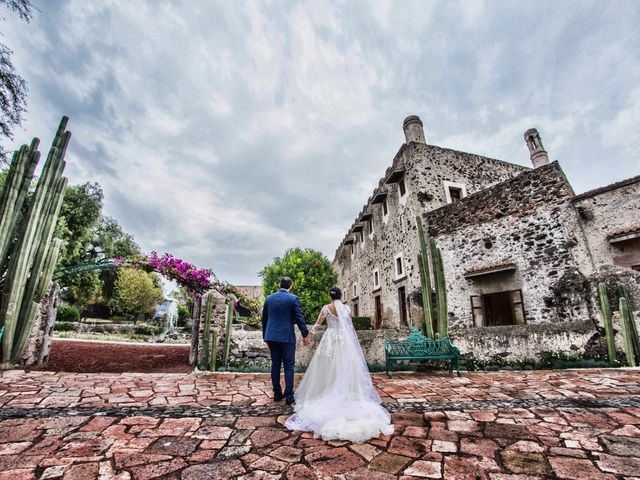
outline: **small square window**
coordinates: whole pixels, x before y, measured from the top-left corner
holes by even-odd
[[[403,254],[401,253],[397,255],[396,254],[394,261],[395,270],[396,278],[399,278],[403,276],[405,272],[404,265]]]
[[[446,181],[444,182],[445,199],[447,203],[452,203],[460,200],[466,197],[467,195],[466,185],[462,183],[458,183]]]

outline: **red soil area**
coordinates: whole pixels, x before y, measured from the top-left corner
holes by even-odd
[[[188,373],[194,369],[188,363],[190,347],[173,345],[161,346],[153,346],[134,344],[122,344],[103,342],[65,341],[54,340],[48,363],[37,370],[85,373],[121,373],[125,372]]]

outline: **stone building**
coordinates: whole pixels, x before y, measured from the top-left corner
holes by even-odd
[[[611,279],[611,285],[622,278],[639,301],[640,275],[632,270],[640,270],[640,176],[576,196],[557,162],[550,162],[537,130],[531,129],[524,133],[533,168],[426,144],[422,123],[418,117],[410,116],[404,122],[405,142],[338,248],[333,262],[346,298],[355,314],[370,316],[376,328],[406,328],[419,325],[423,318],[417,257],[418,251],[417,216],[421,217],[428,235],[435,238],[442,252],[447,288],[450,334],[462,350],[483,357],[499,354],[513,358],[533,357],[542,351],[585,350],[600,337],[595,286],[598,280]]]

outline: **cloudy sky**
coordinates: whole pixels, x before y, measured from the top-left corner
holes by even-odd
[[[559,159],[577,193],[640,173],[640,2],[411,1],[271,2],[32,0],[39,10],[28,25],[8,12],[0,27],[14,54],[14,64],[29,84],[28,113],[12,147],[38,135],[48,144],[61,115],[68,114],[73,134],[66,171],[71,183],[98,181],[105,191],[105,213],[116,218],[146,250],[168,251],[204,267],[214,268],[219,277],[239,284],[258,282],[257,271],[287,248],[297,246],[319,249],[332,258],[337,245],[403,141],[402,120],[411,113],[422,117],[428,143],[529,165],[522,134],[529,127],[538,127],[552,159]]]

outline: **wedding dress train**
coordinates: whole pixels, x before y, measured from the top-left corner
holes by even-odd
[[[381,400],[374,387],[357,337],[353,327],[348,307],[338,300],[333,302],[338,315],[333,315],[326,305],[319,316],[326,318],[327,328],[295,394],[294,414],[286,421],[285,426],[291,430],[313,431],[315,437],[327,440],[347,440],[358,443],[377,437],[381,434],[391,434],[394,430],[389,413],[381,405]]]

